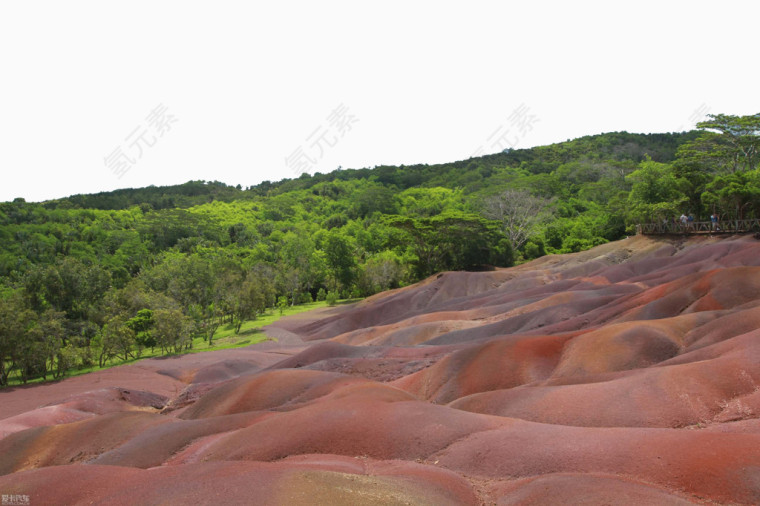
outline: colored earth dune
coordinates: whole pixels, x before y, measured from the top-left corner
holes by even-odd
[[[651,238],[638,236],[576,254],[549,256],[514,268],[483,272],[445,272],[412,286],[376,295],[360,303],[287,318],[267,329],[275,340],[245,348],[144,361],[54,383],[5,389],[0,396],[0,494],[28,495],[31,504],[608,504],[760,504],[760,241],[750,237]]]

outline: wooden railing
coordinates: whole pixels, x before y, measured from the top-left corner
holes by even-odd
[[[753,219],[749,220],[731,220],[719,221],[716,223],[710,221],[692,222],[687,222],[685,225],[680,222],[653,223],[637,225],[637,234],[649,235],[662,234],[697,234],[730,233],[760,232],[760,219]]]

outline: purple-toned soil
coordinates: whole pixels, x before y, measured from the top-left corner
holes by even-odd
[[[677,239],[636,237],[577,254],[547,257],[514,268],[485,272],[441,273],[422,282],[356,303],[285,318],[266,330],[273,341],[239,349],[150,360],[53,383],[0,390],[0,495],[29,495],[30,504],[601,504],[760,504],[760,241],[747,237]]]

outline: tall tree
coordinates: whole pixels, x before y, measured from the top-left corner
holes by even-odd
[[[235,333],[239,333],[243,323],[248,320],[255,319],[257,315],[265,311],[272,287],[266,280],[252,274],[249,274],[246,278],[237,288],[235,302],[233,306],[233,322],[235,326]]]
[[[347,237],[337,230],[334,229],[329,231],[325,239],[324,250],[328,267],[335,279],[341,284],[343,288],[349,288],[355,277],[356,260],[353,253],[353,249],[350,241]]]
[[[124,318],[119,315],[109,320],[102,330],[102,349],[99,361],[102,365],[109,359],[118,354],[122,355],[125,362],[130,356],[134,357],[134,348],[137,343],[136,338],[136,333],[134,329],[134,322],[128,325]]]
[[[629,209],[628,214],[634,222],[645,222],[658,221],[669,218],[683,212],[682,208],[688,199],[682,191],[683,180],[677,178],[671,165],[658,163],[648,159],[640,164],[640,168],[625,178],[633,185],[628,198]]]
[[[757,166],[757,162],[760,155],[760,113],[748,116],[737,116],[720,114],[716,115],[708,115],[709,120],[696,124],[703,132],[695,139],[681,145],[677,151],[676,169],[688,173],[702,172],[708,174],[719,174],[734,173],[740,171],[753,171]]]
[[[705,191],[702,195],[702,200],[707,207],[721,210],[722,219],[729,217],[736,219],[743,220],[748,210],[757,210],[760,205],[760,174],[757,170],[750,172],[739,172],[716,177],[712,182],[707,185]]]
[[[193,330],[192,328],[193,324],[192,320],[180,311],[175,309],[160,309],[153,312],[154,328],[153,332],[158,343],[163,353],[171,351],[178,353],[191,342]]]
[[[388,224],[406,231],[411,235],[409,248],[416,259],[412,262],[418,277],[425,277],[444,270],[457,270],[475,268],[485,265],[507,266],[512,264],[512,249],[507,240],[503,238],[492,222],[478,216],[461,213],[452,213],[429,218],[394,217],[388,220]]]
[[[20,293],[14,293],[0,298],[0,386],[7,386],[10,373],[20,365],[22,350],[26,331],[35,318],[35,313],[28,307]]]
[[[698,123],[698,128],[719,133],[719,136],[712,136],[714,146],[710,156],[723,158],[725,167],[731,172],[741,171],[751,171],[755,169],[760,152],[760,113],[747,116],[737,116],[721,114],[714,115],[710,114],[707,121]]]
[[[508,189],[496,195],[486,198],[483,203],[483,215],[488,218],[500,222],[505,235],[515,250],[519,249],[532,237],[537,233],[541,225],[550,218],[553,200],[537,197],[526,190],[516,189]]]
[[[282,261],[280,268],[280,284],[285,292],[290,293],[292,305],[296,304],[303,289],[311,290],[318,274],[318,267],[315,261],[315,248],[314,243],[305,233],[297,234],[289,231],[283,238],[281,242],[280,257]]]

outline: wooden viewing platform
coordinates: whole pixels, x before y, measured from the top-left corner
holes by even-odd
[[[720,221],[714,224],[710,221],[690,222],[685,225],[680,222],[676,223],[671,222],[642,224],[636,226],[637,234],[649,235],[664,234],[694,235],[699,234],[728,233],[739,233],[760,232],[760,219],[752,219],[750,220],[730,220]]]

